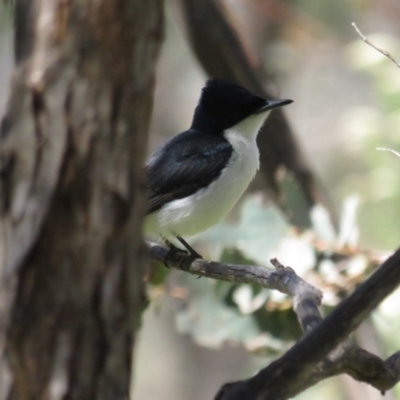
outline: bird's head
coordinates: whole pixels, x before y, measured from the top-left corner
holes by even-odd
[[[193,117],[192,128],[197,129],[211,133],[221,133],[250,117],[258,115],[262,123],[267,116],[270,110],[292,103],[292,100],[268,100],[260,96],[254,94],[248,90],[236,84],[220,79],[209,79],[203,89]]]

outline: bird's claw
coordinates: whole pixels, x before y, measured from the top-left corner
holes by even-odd
[[[174,258],[178,255],[185,255],[184,268],[182,269],[188,269],[192,262],[198,259],[203,259],[203,257],[197,252],[180,236],[176,236],[180,243],[184,246],[186,250],[177,247],[167,239],[163,238],[165,242],[169,249],[169,250],[164,259],[164,265],[168,268],[170,268],[168,264],[168,260]]]

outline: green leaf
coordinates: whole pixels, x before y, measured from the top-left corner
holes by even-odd
[[[311,226],[311,222],[309,210],[310,208],[310,203],[307,199],[303,190],[292,173],[285,171],[284,174],[280,174],[279,185],[281,195],[282,194],[284,201],[285,215],[287,215],[291,224],[301,229],[309,229]]]
[[[281,242],[289,233],[289,227],[282,213],[275,206],[264,206],[259,196],[246,197],[241,209],[240,221],[236,226],[226,223],[222,223],[201,235],[198,238],[213,245],[219,245],[225,247],[238,248],[243,256],[261,265],[269,265],[269,260]]]
[[[250,315],[241,315],[236,308],[227,306],[219,297],[215,289],[215,284],[213,281],[206,279],[197,280],[191,277],[183,277],[186,282],[185,287],[189,288],[189,297],[186,306],[183,310],[179,311],[176,318],[177,328],[179,332],[189,334],[197,344],[213,348],[217,348],[227,341],[231,342],[242,343],[255,338],[259,333],[259,328],[254,318]]]
[[[318,238],[328,243],[333,244],[336,238],[335,230],[332,223],[329,213],[325,207],[321,204],[317,204],[312,208],[311,213],[311,218],[313,227],[316,234]]]
[[[225,342],[240,344],[259,354],[267,355],[276,354],[288,346],[287,340],[292,340],[298,338],[300,329],[295,314],[289,309],[276,309],[271,311],[267,310],[265,301],[269,296],[269,291],[262,289],[258,294],[253,293],[251,285],[236,285],[225,282],[222,290],[219,282],[209,279],[198,279],[188,274],[181,274],[178,280],[178,284],[184,286],[188,294],[183,308],[178,311],[176,318],[176,325],[179,332],[190,335],[197,344],[212,348],[220,348]]]

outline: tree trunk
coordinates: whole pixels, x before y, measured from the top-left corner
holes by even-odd
[[[141,169],[146,152],[148,125],[151,111],[154,80],[154,68],[162,38],[162,0],[75,0],[18,0],[16,6],[16,66],[7,114],[3,120],[0,133],[0,184],[0,273],[1,349],[6,355],[1,366],[0,399],[128,399],[134,336],[145,302],[143,283],[145,265],[141,243],[141,219],[144,203]]]

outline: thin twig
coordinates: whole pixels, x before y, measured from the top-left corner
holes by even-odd
[[[155,260],[164,261],[166,256],[168,257],[168,266],[172,268],[188,272],[197,276],[202,276],[237,283],[245,283],[256,284],[268,289],[276,290],[289,295],[293,298],[293,308],[298,318],[300,324],[304,332],[308,332],[318,325],[322,319],[321,315],[318,308],[321,303],[322,296],[322,292],[298,276],[292,268],[283,266],[277,259],[272,259],[271,262],[275,267],[277,271],[260,266],[229,264],[200,259],[192,260],[190,256],[184,252],[169,254],[167,249],[155,243],[147,242],[148,250],[150,257]]]
[[[366,38],[364,34],[360,31],[356,24],[353,21],[352,25],[362,40],[367,44],[388,58],[394,63],[395,63],[398,68],[400,68],[400,62],[395,59],[389,52],[380,48],[379,48],[376,46]]]
[[[160,261],[164,261],[167,255],[168,267],[188,272],[195,275],[228,281],[236,283],[245,283],[256,284],[268,289],[274,289],[294,297],[302,292],[310,292],[313,297],[315,297],[315,302],[320,305],[322,297],[322,292],[305,281],[297,275],[293,269],[289,267],[284,267],[276,258],[270,261],[276,267],[276,271],[262,266],[245,265],[231,264],[199,259],[192,260],[190,255],[183,251],[170,254],[168,249],[155,243],[146,241],[150,258]]]
[[[400,153],[394,150],[385,148],[376,148],[376,150],[381,151],[385,151],[390,152],[398,157],[400,157]]]

